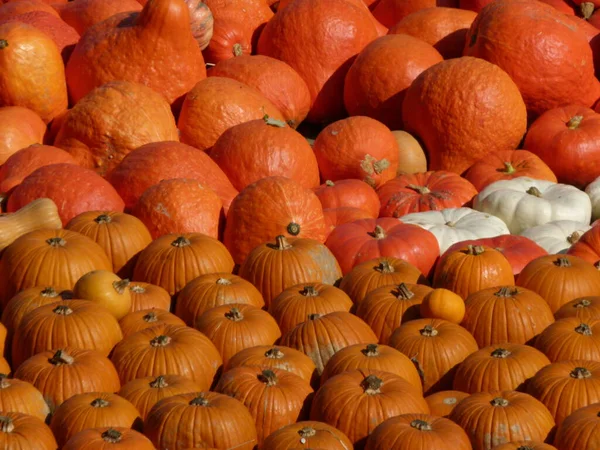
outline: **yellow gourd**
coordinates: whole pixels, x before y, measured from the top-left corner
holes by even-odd
[[[0,215],[0,252],[21,236],[32,231],[40,229],[58,229],[62,228],[62,223],[56,205],[51,199],[45,198],[40,198],[31,202],[14,213],[9,213]]]

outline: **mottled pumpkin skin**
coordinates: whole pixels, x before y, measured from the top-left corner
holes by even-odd
[[[58,12],[61,19],[75,29],[79,34],[83,34],[88,28],[97,23],[107,19],[113,15],[126,12],[141,11],[143,6],[135,0],[105,0],[101,1],[93,0],[73,0],[59,4],[53,4],[53,6]]]
[[[392,27],[405,17],[413,13],[421,10],[438,6],[445,7],[458,7],[458,0],[379,0],[372,9],[374,17],[387,27]]]

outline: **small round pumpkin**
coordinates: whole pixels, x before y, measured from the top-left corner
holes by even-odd
[[[123,338],[127,337],[134,333],[143,329],[150,328],[159,324],[167,324],[184,326],[185,322],[174,314],[162,309],[148,309],[127,313],[119,322],[123,334]]]
[[[380,202],[376,192],[370,185],[363,181],[358,179],[351,178],[334,181],[328,180],[313,191],[318,197],[324,209],[329,209],[343,207],[354,207],[366,211],[371,218],[377,218],[379,214]]]
[[[352,443],[345,434],[336,428],[322,422],[314,421],[300,421],[283,427],[268,436],[263,443],[262,450],[291,450],[297,448],[298,445],[302,445],[306,448],[321,448],[331,450],[349,450],[353,448]]]
[[[154,308],[155,309],[162,309],[168,311],[171,309],[171,297],[166,290],[159,286],[148,283],[136,281],[138,282],[131,282],[129,288],[132,304],[131,312],[136,311]]]
[[[112,272],[104,270],[96,270],[87,273],[77,280],[73,289],[73,294],[75,298],[91,301],[107,309],[117,320],[121,319],[131,311],[131,295],[128,288],[130,283],[128,279],[124,280]]]
[[[125,427],[102,427],[98,428],[89,428],[79,432],[71,437],[62,448],[64,450],[104,450],[108,446],[112,449],[154,450],[155,448],[149,439],[139,432]]]
[[[55,450],[57,448],[57,443],[50,429],[42,420],[37,417],[17,412],[3,412],[0,416],[0,447],[5,449],[34,450]]]
[[[600,296],[587,296],[574,299],[560,307],[555,313],[554,315],[557,320],[569,317],[576,317],[583,322],[590,320],[596,320],[600,319]]]
[[[443,288],[439,288],[433,290],[424,297],[420,307],[420,313],[423,318],[437,318],[447,320],[454,323],[460,324],[465,315],[465,306],[464,301],[460,296],[449,290]]]
[[[46,420],[51,411],[41,392],[30,383],[16,378],[9,379],[7,374],[0,373],[0,411],[11,411],[18,412],[34,416],[44,421]]]
[[[0,116],[2,120],[2,130],[5,137],[0,142],[0,162],[2,166],[0,170],[0,192],[6,192],[10,188],[21,182],[24,176],[17,177],[10,187],[7,182],[13,171],[22,175],[27,175],[21,170],[31,168],[32,155],[40,155],[36,150],[42,146],[34,144],[42,144],[46,130],[46,125],[36,112],[21,106],[6,106],[0,108]],[[53,148],[50,152],[60,159],[64,158],[65,162],[74,160],[62,150]],[[27,154],[31,158],[24,158]],[[16,153],[21,155],[11,156]]]
[[[424,397],[430,408],[431,414],[441,417],[448,417],[452,411],[460,401],[469,396],[470,394],[464,392],[451,390],[439,391]]]

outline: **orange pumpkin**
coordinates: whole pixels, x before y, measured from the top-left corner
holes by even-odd
[[[285,426],[276,431],[266,438],[262,447],[265,450],[290,450],[297,448],[298,442],[306,446],[306,448],[321,448],[331,450],[348,450],[352,448],[352,443],[345,434],[336,428],[322,422],[314,421],[299,421],[299,422]]]
[[[53,6],[58,12],[61,19],[75,29],[81,35],[90,27],[116,14],[133,11],[141,11],[142,7],[136,0],[106,0],[102,1],[92,0],[75,0],[68,2],[60,3],[52,1]]]
[[[581,258],[590,263],[597,265],[600,260],[600,227],[593,227],[580,236],[579,239],[570,246],[566,253]]]
[[[391,27],[410,14],[426,8],[431,8],[437,6],[450,6],[454,7],[458,6],[458,0],[381,0],[371,5],[371,8],[375,17],[385,25]]]
[[[130,283],[128,279],[122,279],[110,271],[102,270],[96,270],[87,273],[77,280],[73,289],[73,296],[77,298],[90,301],[105,308],[118,320],[119,320],[129,313],[131,309],[131,295],[128,288]]]
[[[567,417],[558,428],[554,439],[554,443],[560,450],[574,450],[593,447],[597,438],[597,433],[600,417],[600,403],[595,403],[590,405],[579,408]]]
[[[40,166],[34,166],[35,161],[31,161],[27,158],[19,164],[14,160],[20,157],[14,157],[7,167],[6,163],[9,157],[23,149],[36,144],[42,144],[46,130],[46,125],[37,113],[27,108],[20,106],[6,106],[0,108],[0,118],[2,122],[2,139],[0,143],[0,186],[0,192],[7,192],[11,188],[20,183],[25,176],[33,171],[33,167],[37,168]],[[25,153],[32,153],[33,149],[37,155],[38,147],[33,147]],[[61,153],[54,162],[64,162],[58,158],[65,157]],[[13,177],[18,179],[10,181]],[[20,175],[13,174],[15,171]],[[73,159],[66,157],[65,159]]]
[[[57,17],[59,16],[55,9],[44,0],[10,0],[8,1],[4,1],[2,6],[0,8],[0,17],[4,18],[11,17],[33,11],[44,11]]]
[[[79,432],[72,437],[62,448],[64,450],[77,450],[84,447],[90,450],[98,449],[99,450],[104,449],[107,444],[112,448],[118,447],[125,448],[132,448],[138,450],[154,450],[155,448],[149,439],[139,432],[125,427],[101,427],[99,428],[89,428]]]
[[[379,216],[380,202],[376,192],[373,188],[363,181],[353,178],[334,181],[328,180],[324,183],[314,190],[324,209],[351,207],[360,209],[368,213],[370,218],[376,218]]]
[[[596,320],[600,319],[600,296],[588,296],[575,299],[565,304],[555,312],[555,317],[557,320],[569,317],[577,317],[581,322],[585,322],[589,320]]]
[[[365,210],[352,207],[342,207],[336,208],[323,209],[323,213],[328,231],[328,237],[338,225],[342,225],[346,223],[353,222],[357,220],[368,219],[372,218],[372,215]]]
[[[498,450],[558,450],[553,446],[540,441],[521,440],[519,441],[514,441],[496,446],[495,449]]]
[[[148,309],[162,309],[168,311],[171,309],[171,297],[167,291],[159,286],[143,282],[134,282],[129,284],[129,288],[132,302],[131,312]]]
[[[37,417],[43,421],[46,420],[51,411],[42,394],[31,383],[14,378],[9,379],[7,374],[0,374],[0,410],[5,411],[13,411]]]
[[[124,338],[129,336],[140,330],[150,328],[159,324],[185,325],[185,322],[175,315],[163,309],[148,309],[127,313],[119,322]]]
[[[441,391],[428,395],[425,399],[430,408],[431,414],[442,417],[448,417],[452,411],[460,401],[469,396],[471,394],[459,391],[448,390],[446,391]]]
[[[542,352],[553,362],[569,360],[585,360],[600,361],[600,320],[594,319],[589,319],[584,322],[576,317],[567,317],[556,321],[548,326],[537,338],[535,343],[535,347]]]
[[[425,295],[420,305],[420,315],[424,318],[437,318],[447,320],[454,323],[460,324],[464,318],[465,312],[465,304],[463,299],[458,295],[451,291],[442,288],[438,288]]]
[[[57,443],[49,427],[39,418],[18,412],[3,412],[0,416],[0,447],[7,449],[34,450],[53,450],[57,448]]]

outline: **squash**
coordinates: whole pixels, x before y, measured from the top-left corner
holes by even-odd
[[[31,231],[43,228],[55,229],[59,229],[63,226],[56,205],[51,199],[45,198],[40,198],[31,202],[13,213],[0,215],[0,251],[7,247],[19,237]]]

